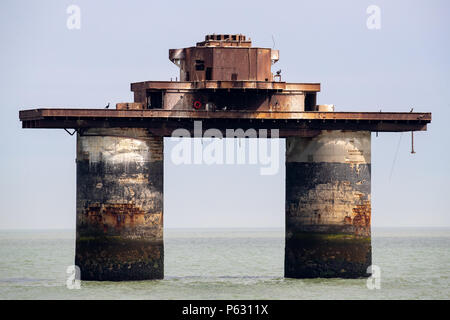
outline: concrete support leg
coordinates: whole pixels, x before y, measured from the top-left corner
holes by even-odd
[[[108,128],[96,129],[86,129],[77,135],[77,227],[75,264],[81,269],[81,280],[108,280],[112,281],[125,280],[163,279],[163,138],[153,136],[145,129],[123,128]]]
[[[370,132],[324,131],[314,138],[287,138],[286,145],[286,232],[285,255],[285,277],[292,278],[336,277],[353,278],[368,276],[367,268],[371,263],[371,201],[370,197],[371,181],[371,139]]]

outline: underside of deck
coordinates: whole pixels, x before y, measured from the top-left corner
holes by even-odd
[[[54,108],[50,109],[35,109],[19,111],[19,115],[23,128],[57,128],[70,129],[123,127],[138,128],[147,128],[156,135],[170,136],[175,129],[182,128],[192,131],[194,127],[194,121],[201,121],[201,130],[205,130],[214,128],[223,132],[227,129],[279,129],[279,137],[296,136],[310,136],[322,130],[343,130],[385,132],[420,131],[426,131],[427,124],[431,122],[431,113],[371,112],[309,112],[263,111],[199,111],[154,109],[150,110],[77,109]]]

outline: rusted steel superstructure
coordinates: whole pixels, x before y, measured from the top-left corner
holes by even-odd
[[[288,83],[281,81],[281,72],[272,73],[271,66],[279,60],[279,50],[252,47],[251,40],[240,34],[212,34],[193,47],[169,50],[169,59],[180,68],[180,74],[176,81],[147,81],[130,84],[135,101],[116,104],[116,109],[74,109],[52,108],[24,110],[19,114],[23,128],[54,128],[75,129],[77,133],[77,218],[76,263],[80,268],[82,280],[121,280],[160,279],[164,277],[163,220],[163,136],[170,136],[178,127],[194,132],[194,121],[201,121],[202,132],[212,128],[225,132],[230,129],[244,129],[234,136],[245,136],[248,129],[278,129],[278,136],[286,139],[286,221],[285,276],[293,278],[332,277],[350,278],[367,276],[367,269],[371,264],[371,132],[425,131],[431,120],[431,113],[403,112],[335,112],[333,105],[318,105],[316,97],[321,88],[319,83]]]

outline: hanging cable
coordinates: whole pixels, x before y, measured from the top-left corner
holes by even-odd
[[[404,132],[401,132],[398,143],[397,148],[392,165],[389,178],[389,181],[391,181],[391,179],[393,172],[395,164],[398,154],[398,153],[400,146],[403,133]]]

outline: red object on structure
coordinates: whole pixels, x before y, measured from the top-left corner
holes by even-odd
[[[196,109],[200,109],[202,105],[203,104],[199,101],[195,101],[193,105],[194,108]]]

